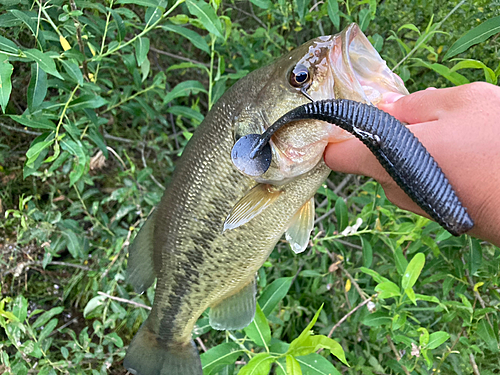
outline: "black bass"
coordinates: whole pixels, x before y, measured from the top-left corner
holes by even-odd
[[[271,139],[272,163],[265,173],[254,178],[234,167],[231,158],[231,151],[236,141],[247,134],[262,133],[288,111],[311,101],[335,98],[347,98],[359,102],[376,104],[383,100],[383,94],[389,92],[408,93],[399,77],[393,74],[356,25],[352,25],[340,34],[317,38],[299,47],[268,66],[254,71],[234,84],[217,103],[197,129],[178,163],[171,182],[155,212],[149,217],[130,248],[128,264],[130,282],[138,292],[143,292],[157,279],[155,299],[151,313],[131,342],[123,365],[134,375],[203,375],[197,350],[191,339],[191,332],[198,318],[208,307],[211,327],[221,330],[243,329],[252,321],[255,311],[255,274],[284,233],[294,252],[304,251],[308,243],[314,220],[314,194],[330,173],[322,158],[326,144],[352,137],[349,133],[326,122],[312,119],[301,121],[301,125],[283,127]]]

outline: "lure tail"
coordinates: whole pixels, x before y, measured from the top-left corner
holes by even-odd
[[[161,338],[148,327],[148,320],[141,327],[129,346],[124,362],[124,367],[130,372],[135,375],[203,375],[200,358],[197,349],[192,341],[186,345],[175,343],[167,343],[161,340]]]

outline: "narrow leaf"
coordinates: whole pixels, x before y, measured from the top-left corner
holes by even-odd
[[[2,61],[4,62],[0,62],[0,104],[4,114],[6,109],[10,96],[12,89],[11,78],[13,70],[13,66],[7,61]]]
[[[269,325],[265,315],[262,311],[259,305],[257,303],[256,307],[256,311],[254,319],[250,324],[250,325],[245,328],[245,332],[252,341],[257,345],[263,347],[267,347],[271,340],[271,333]]]
[[[207,53],[211,53],[208,45],[204,38],[194,31],[184,27],[170,24],[166,24],[161,26],[164,30],[174,32],[184,37],[190,41],[195,47]]]
[[[43,325],[53,317],[56,315],[60,314],[64,309],[63,307],[55,307],[45,312],[41,315],[40,315],[32,326],[35,329],[42,326]]]
[[[259,297],[258,302],[261,307],[263,313],[267,316],[271,313],[278,304],[287,294],[293,280],[293,277],[287,277],[283,278],[279,278],[265,288]]]
[[[44,70],[41,69],[38,63],[32,63],[31,66],[31,77],[27,93],[28,105],[30,112],[34,112],[42,103],[45,98],[47,91],[47,75]]]
[[[412,259],[408,265],[402,278],[402,289],[404,290],[412,288],[416,282],[424,266],[425,262],[425,255],[422,253],[417,253]]]
[[[47,73],[52,75],[58,78],[63,79],[59,73],[56,68],[55,62],[53,60],[49,55],[45,54],[39,50],[35,49],[24,50],[23,52],[28,58],[35,62],[39,64],[42,69]]]
[[[429,337],[429,340],[427,344],[427,348],[430,349],[434,349],[438,347],[448,340],[450,336],[447,332],[441,331],[440,331],[432,333]]]
[[[23,125],[29,127],[37,129],[55,130],[56,126],[53,122],[45,118],[37,116],[29,116],[11,115],[10,118]]]
[[[15,54],[19,53],[19,49],[15,43],[8,39],[2,36],[0,36],[0,50],[10,53],[14,53]]]
[[[275,359],[270,354],[266,352],[267,353],[260,353],[255,356],[239,371],[238,375],[265,375],[269,373],[271,366]]]
[[[445,55],[443,61],[448,59],[456,55],[465,51],[469,48],[474,45],[482,42],[486,40],[490,37],[500,32],[500,16],[496,16],[484,22],[478,26],[469,31],[455,42],[450,48]]]
[[[175,86],[168,94],[164,97],[163,104],[167,104],[175,98],[187,96],[191,94],[196,94],[199,92],[206,92],[206,91],[202,84],[198,81],[192,80],[187,80],[189,81],[184,81]]]
[[[369,241],[363,237],[361,237],[362,246],[363,264],[364,267],[368,268],[372,265],[373,259],[373,250],[371,245]]]
[[[379,311],[365,316],[362,322],[364,324],[371,327],[379,327],[383,325],[387,325],[391,324],[392,320],[386,312]]]
[[[328,9],[327,7],[328,15],[329,17],[336,29],[339,29],[340,25],[340,17],[339,6],[337,0],[328,0]]]
[[[149,53],[150,43],[149,39],[145,37],[141,37],[136,40],[135,45],[135,50],[136,58],[138,66],[141,66],[147,57],[148,51]]]
[[[252,3],[262,9],[267,9],[270,7],[271,3],[271,1],[269,0],[250,0],[251,2]]]
[[[81,87],[83,84],[83,76],[81,71],[77,63],[73,60],[61,60],[61,62],[66,72],[71,78],[74,82],[78,83]]]
[[[335,204],[335,212],[337,220],[338,228],[338,232],[341,232],[347,227],[348,223],[348,216],[347,207],[343,199],[339,197],[336,201]]]
[[[286,358],[286,371],[287,375],[302,375],[302,373],[301,368],[299,363],[295,358],[295,357],[291,355],[287,355]]]
[[[200,355],[201,361],[204,374],[208,375],[213,373],[224,366],[227,365],[233,364],[242,352],[237,344],[233,342],[228,342],[214,347],[210,349],[206,352]]]
[[[219,38],[223,39],[221,23],[214,10],[210,5],[203,1],[199,0],[187,0],[186,2],[190,13],[198,18],[201,23],[209,33],[213,34]]]

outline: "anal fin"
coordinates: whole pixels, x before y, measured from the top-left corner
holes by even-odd
[[[251,323],[255,315],[256,305],[256,288],[255,279],[252,279],[252,281],[235,294],[221,301],[216,305],[212,306],[209,313],[209,323],[214,329],[221,330],[234,330],[243,329]]]
[[[153,241],[156,212],[155,210],[150,216],[140,230],[133,242],[129,247],[128,268],[128,280],[138,294],[143,292],[152,285],[156,277],[153,254],[154,250]]]
[[[234,229],[248,222],[268,207],[280,196],[281,192],[268,185],[262,184],[258,184],[251,189],[233,208],[231,212],[225,220],[223,231]]]
[[[312,198],[302,206],[292,219],[290,227],[285,231],[285,236],[292,249],[295,253],[301,253],[306,249],[310,239],[310,235],[314,227],[314,221],[315,207],[314,198]]]

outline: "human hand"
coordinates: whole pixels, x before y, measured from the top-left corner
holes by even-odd
[[[485,83],[478,82],[457,87],[441,89],[429,89],[404,96],[387,98],[388,103],[380,104],[379,108],[389,113],[404,122],[409,123],[408,127],[421,142],[438,163],[456,192],[475,224],[470,234],[489,241],[500,247],[500,87]],[[380,164],[372,153],[356,138],[344,142],[328,145],[324,155],[325,163],[335,171],[369,176],[380,182],[389,200],[402,208],[428,217],[397,185]]]

